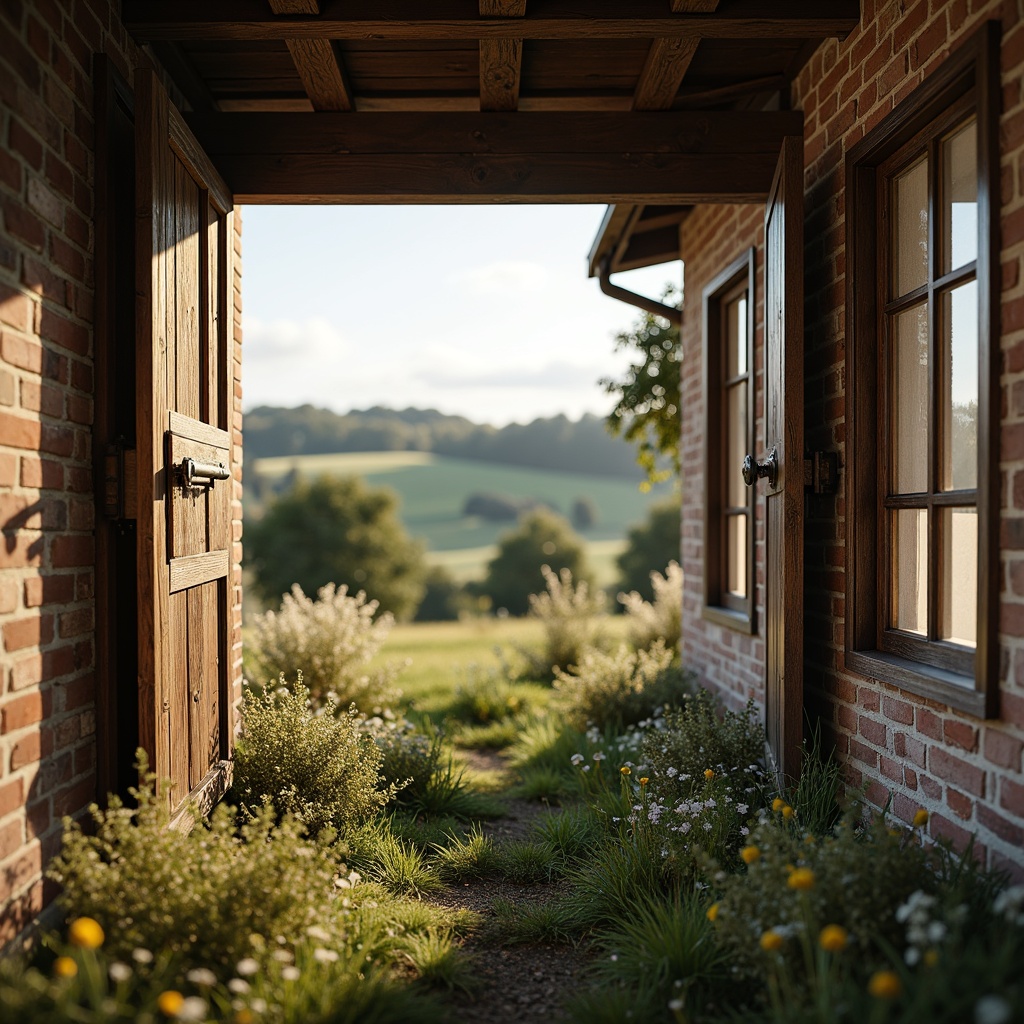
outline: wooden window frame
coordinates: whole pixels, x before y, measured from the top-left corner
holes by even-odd
[[[998,132],[999,98],[999,23],[989,21],[850,151],[846,162],[846,294],[847,328],[846,383],[846,666],[858,672],[983,718],[998,714],[998,676],[999,350],[999,246],[998,219],[1000,195]],[[879,553],[889,549],[885,541],[886,439],[881,339],[881,302],[876,287],[857,287],[857,282],[875,282],[886,272],[879,239],[886,237],[880,218],[881,173],[901,156],[952,128],[971,108],[977,113],[979,247],[976,265],[979,315],[978,473],[977,480],[978,545],[977,645],[973,654],[940,640],[905,643],[882,637],[889,606],[883,591],[887,578]],[[923,661],[921,644],[929,650]]]
[[[754,358],[756,249],[751,248],[730,264],[705,287],[702,294],[703,320],[703,386],[705,451],[704,536],[704,582],[702,615],[705,620],[750,635],[756,631],[755,592],[756,493],[753,487],[747,488],[745,509],[748,524],[746,560],[748,586],[746,597],[741,599],[726,592],[726,545],[723,529],[726,451],[722,444],[724,417],[722,397],[725,384],[725,347],[722,343],[724,320],[722,313],[727,302],[741,290],[747,292],[747,420],[746,451],[755,451],[755,373]]]

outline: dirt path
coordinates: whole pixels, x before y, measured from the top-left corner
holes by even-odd
[[[553,899],[566,891],[560,883],[519,884],[493,877],[455,884],[427,898],[436,905],[469,909],[481,915],[484,924],[466,938],[462,950],[473,959],[474,971],[482,986],[471,995],[456,993],[449,998],[454,1020],[467,1024],[536,1024],[566,1020],[561,1010],[561,1002],[578,987],[579,978],[589,958],[585,950],[569,945],[528,944],[503,946],[488,935],[487,923],[494,919],[493,903],[500,899],[535,903]],[[540,802],[512,798],[506,816],[483,824],[483,831],[496,845],[529,838],[533,822],[547,810],[559,811]],[[502,755],[491,752],[471,751],[466,756],[475,769],[512,776]]]

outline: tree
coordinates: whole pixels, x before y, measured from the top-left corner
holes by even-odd
[[[494,608],[503,608],[513,615],[525,615],[529,609],[529,596],[544,591],[542,566],[546,565],[556,572],[568,567],[574,580],[591,580],[583,543],[564,518],[548,510],[538,509],[524,515],[516,529],[500,538],[498,555],[488,564],[486,577],[479,589],[491,599]]]
[[[598,519],[596,506],[589,497],[584,496],[576,499],[573,503],[571,511],[571,519],[573,527],[577,530],[583,531],[593,528],[596,524]]]
[[[361,479],[322,476],[311,482],[300,478],[289,491],[268,507],[265,516],[248,529],[246,541],[248,563],[254,571],[256,591],[268,602],[275,602],[297,582],[308,595],[314,593],[326,583],[347,584],[352,593],[362,590],[401,620],[411,618],[424,594],[425,567],[422,550],[405,532],[396,514],[397,498],[391,491],[367,488]]]
[[[656,570],[663,573],[670,561],[680,561],[681,536],[680,531],[680,506],[678,498],[672,498],[652,506],[644,523],[630,529],[628,536],[628,546],[618,558],[617,563],[620,572],[619,589],[626,592],[637,591],[648,602],[655,598],[649,573]]]
[[[676,475],[680,471],[679,448],[680,428],[680,369],[682,353],[679,329],[664,319],[645,311],[627,331],[620,332],[616,337],[616,349],[632,350],[635,357],[622,380],[603,379],[599,382],[608,394],[616,396],[616,405],[605,420],[609,430],[638,446],[637,461],[647,474],[648,484],[669,478],[672,470],[659,467],[659,459],[668,457]],[[668,304],[678,300],[678,289],[668,284],[661,299]]]

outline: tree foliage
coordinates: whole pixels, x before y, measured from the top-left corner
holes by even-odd
[[[651,506],[646,522],[630,529],[628,536],[628,546],[616,560],[620,572],[619,589],[628,593],[636,590],[646,601],[653,601],[655,596],[650,575],[652,571],[664,572],[670,561],[679,561],[681,544],[680,525],[680,506],[678,496]]]
[[[506,609],[511,615],[525,615],[529,609],[529,596],[544,591],[543,566],[548,565],[555,573],[567,568],[576,581],[592,581],[583,544],[564,518],[548,510],[536,509],[523,517],[515,530],[504,535],[500,542],[498,555],[488,564],[486,577],[480,588],[492,601],[493,607]]]
[[[605,420],[611,432],[637,445],[637,461],[646,473],[648,482],[657,482],[679,473],[680,403],[680,369],[682,353],[679,329],[653,313],[643,312],[630,328],[616,335],[616,348],[630,351],[633,359],[622,380],[604,379],[600,381],[607,393],[616,397],[616,405]],[[661,300],[668,304],[678,301],[678,290],[671,285],[666,287]],[[670,462],[672,470],[660,465],[666,457]]]
[[[346,584],[352,592],[362,591],[400,619],[411,618],[423,596],[425,571],[422,547],[408,537],[397,516],[397,497],[388,490],[368,488],[359,478],[322,476],[311,481],[299,478],[290,490],[270,506],[264,516],[248,528],[246,540],[247,561],[254,571],[256,591],[268,602],[276,604],[295,582],[307,593],[314,593],[327,583]]]

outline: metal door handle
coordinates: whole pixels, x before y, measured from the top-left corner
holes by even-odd
[[[769,486],[774,486],[778,478],[778,470],[779,466],[777,449],[774,445],[763,462],[756,461],[752,455],[748,454],[744,459],[742,466],[743,479],[748,486],[753,486],[759,478],[767,478]]]
[[[199,462],[190,458],[184,458],[179,466],[174,467],[179,475],[185,487],[204,485],[213,486],[215,481],[228,479],[230,475],[228,468],[222,463],[207,463]]]

